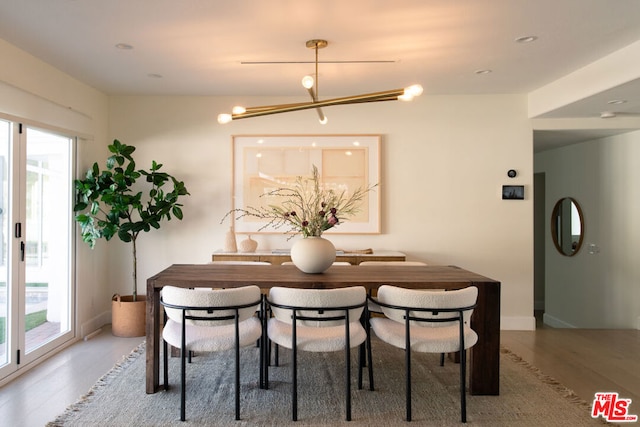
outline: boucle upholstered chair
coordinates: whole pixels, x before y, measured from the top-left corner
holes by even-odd
[[[364,261],[357,265],[362,267],[373,266],[398,266],[405,267],[422,266],[426,266],[427,264],[423,262],[419,261]],[[369,298],[368,303],[368,309],[370,313],[376,313],[381,314],[382,312],[378,304],[376,303],[375,298]]]
[[[276,344],[292,350],[292,418],[295,422],[298,418],[297,397],[297,351],[324,352],[345,351],[345,389],[346,420],[351,421],[351,348],[357,347],[366,342],[367,334],[361,323],[361,319],[366,303],[366,291],[363,286],[337,289],[301,289],[278,287],[271,288],[267,302],[274,316],[268,320],[267,329],[268,338]],[[359,366],[358,386],[362,389],[362,362]],[[268,389],[268,368],[265,377],[266,386]]]
[[[166,285],[162,290],[161,303],[165,308],[167,320],[162,333],[164,341],[164,379],[165,389],[168,388],[168,344],[181,349],[181,405],[180,420],[185,421],[185,396],[186,386],[185,382],[186,356],[187,352],[214,352],[235,349],[235,419],[240,420],[240,402],[239,398],[240,380],[240,348],[254,344],[262,335],[262,323],[254,314],[261,305],[262,299],[260,290],[256,285],[222,290],[185,289]],[[260,371],[263,361],[261,356]]]
[[[470,287],[458,290],[428,292],[385,285],[379,288],[377,301],[386,317],[374,317],[370,319],[371,328],[380,339],[398,348],[405,349],[406,387],[406,420],[411,422],[411,351],[443,354],[460,351],[460,384],[461,422],[466,422],[466,350],[477,343],[477,333],[470,328],[470,319],[476,303],[478,291],[476,287]]]

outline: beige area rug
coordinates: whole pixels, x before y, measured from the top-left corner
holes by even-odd
[[[270,368],[270,390],[258,389],[258,348],[249,348],[242,350],[241,421],[234,420],[233,359],[231,353],[195,357],[192,364],[187,366],[187,422],[179,422],[179,358],[170,358],[169,390],[149,395],[145,393],[145,361],[143,344],[96,383],[92,389],[48,426],[292,426],[321,426],[325,425],[372,426],[387,425],[460,426],[458,378],[458,366],[450,361],[440,368],[438,355],[416,354],[413,358],[413,423],[407,424],[404,420],[405,403],[403,352],[378,341],[373,342],[375,391],[369,391],[367,381],[363,390],[357,390],[355,383],[356,365],[354,356],[353,421],[344,422],[343,353],[323,354],[299,352],[299,421],[291,422],[290,352],[281,350],[279,367]],[[468,426],[573,426],[604,425],[604,421],[590,418],[590,403],[582,401],[572,392],[504,348],[501,354],[501,396],[467,396]]]

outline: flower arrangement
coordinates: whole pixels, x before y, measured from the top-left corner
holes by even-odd
[[[376,184],[366,187],[360,187],[349,196],[346,191],[337,192],[332,189],[326,189],[321,185],[317,167],[313,165],[311,177],[297,176],[292,187],[283,187],[263,193],[260,197],[279,197],[284,199],[280,205],[269,205],[265,207],[248,207],[244,209],[235,209],[227,213],[222,219],[221,223],[232,214],[237,214],[236,219],[248,216],[258,218],[267,222],[259,231],[269,227],[278,228],[287,227],[286,233],[291,234],[290,238],[297,234],[301,234],[305,237],[315,236],[320,237],[323,232],[336,226],[359,211],[360,205],[366,194],[378,185]]]

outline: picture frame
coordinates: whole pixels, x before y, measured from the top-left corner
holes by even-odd
[[[310,176],[314,165],[318,168],[321,182],[325,185],[350,193],[357,189],[380,183],[380,135],[357,134],[353,135],[232,135],[233,174],[232,185],[232,209],[243,209],[248,206],[255,208],[277,203],[260,196],[271,190],[288,186],[299,176]],[[380,195],[379,186],[367,193],[357,214],[324,233],[330,234],[380,234]],[[274,233],[282,234],[287,230],[270,228],[266,221],[254,217],[233,215],[234,231],[238,234]]]
[[[502,200],[524,200],[524,185],[502,185]]]

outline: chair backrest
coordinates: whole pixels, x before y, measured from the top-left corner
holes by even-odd
[[[412,321],[411,325],[430,327],[437,327],[450,326],[456,322],[442,322],[441,319],[458,318],[459,312],[439,311],[436,309],[458,309],[475,306],[479,289],[473,286],[458,290],[444,291],[429,291],[403,288],[386,285],[378,287],[377,299],[386,317],[401,323],[405,323],[405,310],[386,307],[383,304],[409,308],[431,309],[431,311],[423,311],[411,310],[408,316],[417,318],[433,320],[434,321]],[[473,310],[469,309],[463,312],[464,323],[468,325]]]
[[[402,266],[426,266],[427,264],[423,262],[419,261],[364,261],[360,262],[359,266],[372,266],[376,265],[389,266],[393,266],[397,265]]]
[[[235,307],[251,305],[238,310],[239,322],[252,317],[260,305],[261,295],[260,288],[256,286],[248,286],[236,288],[220,289],[213,290],[209,289],[189,289],[170,286],[164,286],[161,293],[163,304],[168,317],[172,320],[182,324],[182,308],[199,308],[201,309],[186,310],[186,316],[194,316],[205,317],[210,320],[186,320],[186,324],[206,326],[219,326],[234,323]],[[231,316],[231,319],[221,320],[217,318]],[[171,304],[173,308],[168,307],[164,304]]]
[[[272,305],[272,311],[276,319],[289,324],[293,322],[291,309],[296,308],[296,315],[302,316],[306,318],[327,318],[345,315],[346,307],[359,306],[349,309],[349,322],[359,321],[366,302],[366,289],[360,286],[346,288],[328,289],[303,289],[279,287],[271,287],[268,299],[270,303],[290,307],[283,308]],[[344,320],[331,321],[327,320],[298,320],[297,324],[306,326],[323,327],[335,326],[344,324]],[[335,310],[342,307],[342,310]]]

